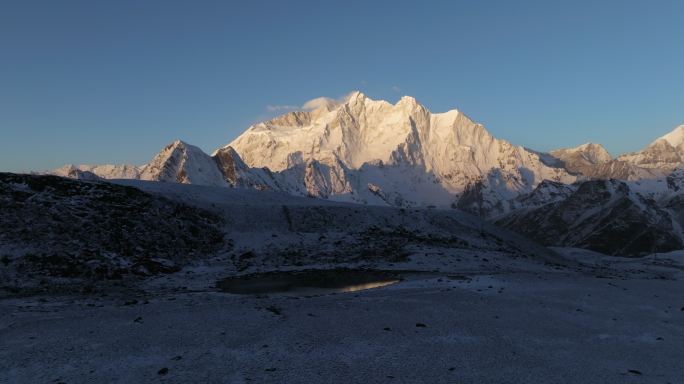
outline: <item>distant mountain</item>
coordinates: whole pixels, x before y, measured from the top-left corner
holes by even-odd
[[[684,124],[665,135],[657,139],[640,151],[624,154],[612,159],[606,150],[599,144],[590,143],[574,148],[559,149],[549,153],[552,165],[561,166],[571,173],[587,179],[607,179],[636,180],[662,178],[667,176],[667,174],[684,165]]]
[[[601,144],[588,143],[574,148],[567,148],[551,151],[548,155],[555,160],[554,164],[562,167],[571,173],[585,179],[613,179],[630,180],[651,179],[665,176],[665,172],[659,169],[651,169],[642,167],[638,164],[622,157],[614,160]]]
[[[140,168],[133,165],[123,165],[66,165],[51,172],[55,175],[79,179],[86,179],[96,177],[106,179],[135,179],[140,178]]]
[[[643,168],[665,171],[671,171],[680,166],[684,161],[684,125],[676,128],[671,132],[657,139],[641,151],[622,155],[618,159]]]
[[[60,176],[81,179],[99,178],[104,179],[133,179],[219,186],[228,186],[212,158],[198,148],[178,140],[163,148],[161,152],[156,155],[151,162],[140,167],[128,164],[118,165],[66,165],[51,172],[52,174]]]
[[[549,152],[553,157],[561,161],[563,165],[569,172],[582,174],[592,167],[601,164],[609,162],[613,159],[611,156],[601,144],[587,143],[574,148],[565,148]]]

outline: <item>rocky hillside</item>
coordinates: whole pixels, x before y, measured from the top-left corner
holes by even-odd
[[[3,285],[8,286],[24,285],[47,278],[85,279],[90,281],[119,280],[134,275],[144,275],[173,271],[187,262],[216,252],[224,247],[223,234],[220,227],[222,219],[207,211],[182,204],[129,187],[100,182],[81,182],[54,176],[23,175],[0,173],[0,266]]]
[[[432,257],[428,255],[457,254],[461,257],[478,259],[486,255],[497,255],[506,259],[533,259],[551,262],[559,261],[553,252],[524,237],[462,212],[451,209],[408,209],[383,206],[367,206],[294,196],[267,190],[261,191],[239,188],[226,188],[170,183],[160,183],[131,180],[116,181],[132,185],[145,191],[166,196],[182,203],[210,210],[224,219],[224,231],[234,247],[228,256],[240,272],[265,270],[307,265],[338,265],[342,263],[352,263],[356,266],[387,262],[407,261],[410,257]]]
[[[680,199],[674,198],[665,204],[659,204],[655,199],[647,197],[637,192],[625,182],[614,180],[596,180],[583,182],[571,189],[564,189],[546,204],[539,204],[533,192],[528,198],[535,204],[528,204],[496,221],[498,225],[514,230],[546,245],[586,248],[610,255],[639,256],[656,252],[665,252],[680,249],[684,246],[681,223],[668,207],[681,207]],[[519,200],[523,202],[527,199],[523,197]]]

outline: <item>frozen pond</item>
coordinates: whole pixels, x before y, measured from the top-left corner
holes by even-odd
[[[222,291],[237,294],[256,294],[279,293],[294,295],[314,295],[318,294],[352,292],[382,287],[396,283],[401,280],[399,276],[388,271],[361,269],[310,269],[299,271],[281,271],[262,273],[231,277],[217,281],[217,287]]]

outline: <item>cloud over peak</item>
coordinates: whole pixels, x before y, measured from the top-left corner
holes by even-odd
[[[339,101],[331,98],[325,97],[321,97],[310,100],[303,104],[302,109],[307,111],[314,110],[322,108],[326,108],[329,110],[339,105]]]
[[[278,112],[295,110],[300,109],[300,107],[291,105],[267,105],[266,107],[267,111],[272,112]]]
[[[331,110],[338,106],[344,99],[337,100],[332,98],[326,97],[320,97],[309,100],[300,106],[290,105],[278,105],[270,104],[265,107],[268,112],[274,112],[276,113],[281,112],[298,111],[296,110],[310,111],[319,109],[323,108],[329,110]]]

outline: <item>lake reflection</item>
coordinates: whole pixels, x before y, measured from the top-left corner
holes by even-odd
[[[312,269],[299,271],[279,271],[231,277],[217,281],[217,287],[222,291],[237,294],[262,294],[277,293],[301,296],[334,293],[354,292],[378,288],[397,283],[402,280],[395,273],[388,271],[361,269]]]
[[[394,284],[400,281],[399,279],[394,279],[390,280],[382,281],[367,283],[351,285],[345,287],[341,287],[337,292],[353,292],[377,288],[385,286]]]

